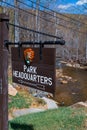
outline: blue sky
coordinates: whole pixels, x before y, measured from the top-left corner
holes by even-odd
[[[87,14],[87,0],[44,0],[40,0],[42,4],[40,4],[44,6],[47,5],[49,3],[49,8],[53,10],[57,11],[61,13],[67,13],[78,14],[76,13],[81,14]],[[28,1],[30,0],[21,0],[19,1],[23,1],[28,4],[30,4],[32,3]],[[1,0],[4,1],[12,3],[11,2],[15,0]],[[31,0],[35,2],[37,1],[35,0]],[[50,1],[50,3],[48,2]]]
[[[61,11],[59,12],[70,13],[74,13],[87,14],[87,0],[54,0],[56,1],[55,4],[55,9]]]

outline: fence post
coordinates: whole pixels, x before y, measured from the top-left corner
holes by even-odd
[[[4,41],[7,40],[8,40],[8,29],[7,22],[9,21],[8,16],[7,16],[4,14],[0,14],[0,130],[8,130],[8,71],[7,73],[8,69],[8,52],[4,45]]]

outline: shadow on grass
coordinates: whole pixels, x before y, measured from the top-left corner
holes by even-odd
[[[34,130],[33,125],[22,124],[14,123],[10,123],[12,129],[15,130]]]

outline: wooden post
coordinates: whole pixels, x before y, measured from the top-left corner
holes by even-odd
[[[8,40],[8,29],[7,22],[9,21],[8,16],[7,16],[4,14],[0,14],[0,130],[8,130],[8,72],[7,74],[8,66],[8,50],[5,48],[4,43],[5,40]]]

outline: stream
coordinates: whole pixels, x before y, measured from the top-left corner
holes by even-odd
[[[87,99],[87,70],[81,69],[70,67],[64,66],[62,70],[63,75],[70,77],[71,77],[73,78],[66,83],[61,83],[58,77],[56,80],[56,86],[55,97],[54,99],[62,106],[68,106],[73,104],[77,102],[84,101],[86,101]]]

